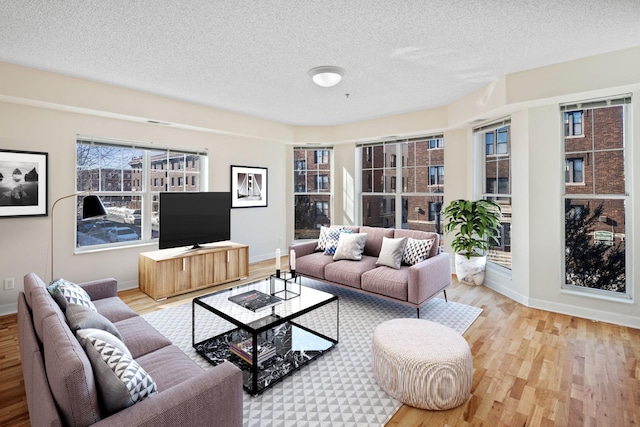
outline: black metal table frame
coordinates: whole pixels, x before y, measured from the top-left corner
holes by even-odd
[[[250,364],[252,380],[252,386],[250,388],[243,384],[243,388],[250,394],[255,395],[264,391],[326,352],[334,348],[339,341],[339,296],[333,295],[328,299],[299,311],[283,317],[275,314],[276,307],[273,307],[269,310],[271,314],[251,323],[255,323],[268,317],[272,319],[256,329],[219,310],[212,306],[200,300],[217,293],[228,292],[232,289],[228,289],[223,291],[213,293],[192,299],[192,345],[197,352],[211,363],[216,364],[208,356],[199,350],[197,346],[204,342],[216,339],[223,336],[236,331],[243,330],[247,332],[252,336],[253,342],[253,350],[252,359],[254,363]],[[259,363],[256,362],[258,359],[258,348],[257,343],[259,334],[273,329],[287,322],[306,331],[332,343],[330,347],[273,381],[268,385],[262,388],[258,389],[258,381]],[[292,321],[295,319],[334,302],[336,303],[336,339],[332,338]],[[229,330],[223,333],[213,337],[207,338],[197,343],[195,341],[195,311],[196,305],[212,313],[237,326],[237,328]],[[239,367],[244,370],[242,366]]]

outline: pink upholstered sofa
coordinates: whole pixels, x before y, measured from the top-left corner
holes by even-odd
[[[20,292],[18,302],[18,320],[20,353],[31,424],[35,426],[180,426],[242,426],[242,372],[233,364],[226,362],[205,371],[117,297],[117,283],[113,278],[80,284],[90,297],[98,313],[110,320],[121,335],[134,360],[150,375],[157,385],[158,393],[114,413],[108,413],[97,385],[97,378],[85,350],[68,325],[63,312],[38,276],[30,272],[24,279],[24,292]]]
[[[417,309],[417,317],[420,317],[420,307],[437,294],[443,291],[446,300],[446,288],[450,285],[452,276],[451,255],[440,251],[439,234],[413,230],[370,227],[344,226],[343,228],[354,233],[366,233],[366,240],[360,260],[342,259],[336,261],[332,255],[326,255],[323,250],[318,250],[318,240],[308,241],[291,245],[289,249],[296,252],[296,273],[306,277],[407,305]],[[383,244],[383,238],[393,239],[408,238],[423,240],[434,239],[428,258],[413,265],[402,264],[398,269],[377,264]]]

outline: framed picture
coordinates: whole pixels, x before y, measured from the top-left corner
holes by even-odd
[[[232,201],[231,208],[266,207],[268,203],[268,183],[267,168],[242,166],[235,166],[231,165],[231,197]]]
[[[0,217],[33,216],[48,216],[48,153],[7,150],[0,150]]]

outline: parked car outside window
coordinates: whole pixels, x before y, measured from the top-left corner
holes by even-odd
[[[112,227],[108,232],[108,240],[111,242],[115,242],[134,241],[139,239],[138,235],[135,231],[128,227]]]

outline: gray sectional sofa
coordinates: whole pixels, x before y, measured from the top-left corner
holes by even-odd
[[[349,226],[335,226],[331,228],[341,228],[353,234],[367,234],[360,259],[349,254],[336,257],[319,248],[322,239],[304,242],[290,245],[289,249],[295,251],[295,268],[297,274],[324,282],[417,308],[417,317],[420,317],[420,307],[437,294],[443,291],[446,300],[446,288],[450,285],[452,276],[451,255],[440,251],[439,234],[413,230]],[[427,258],[409,266],[403,262],[398,266],[388,266],[388,260],[381,266],[381,249],[393,241],[384,242],[385,239],[401,239],[410,238],[421,241],[433,239]],[[389,255],[386,250],[384,256]],[[340,252],[339,246],[336,252]]]
[[[88,351],[70,328],[67,318],[79,305],[67,305],[64,312],[38,276],[30,272],[24,279],[24,292],[19,293],[18,310],[19,345],[31,425],[36,426],[178,426],[242,426],[242,372],[233,364],[226,362],[207,370],[201,368],[117,297],[117,284],[114,278],[78,284],[85,290],[98,313],[112,322],[133,359],[153,380],[154,393],[116,412],[108,409],[107,400],[113,400],[113,393],[105,393],[94,359],[88,357]],[[90,329],[77,329],[79,336]],[[99,335],[103,330],[92,329]]]

